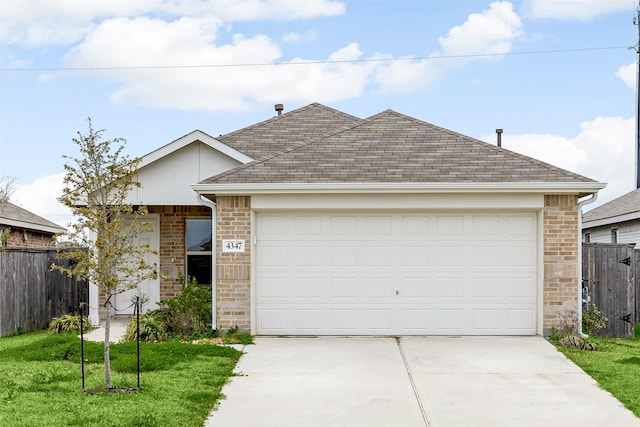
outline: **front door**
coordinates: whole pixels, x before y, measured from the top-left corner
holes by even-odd
[[[160,300],[159,277],[155,279],[149,279],[140,283],[137,287],[116,295],[114,306],[116,315],[134,315],[135,305],[136,296],[140,296],[143,302],[142,309],[142,313],[159,308],[157,304]],[[135,238],[135,243],[140,244],[148,244],[153,250],[158,251],[159,247],[159,215],[155,214],[149,214],[143,220],[150,222],[153,231],[139,235]],[[159,265],[159,255],[148,253],[146,256],[146,261],[151,264]]]

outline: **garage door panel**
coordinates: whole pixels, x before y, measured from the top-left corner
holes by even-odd
[[[390,266],[394,265],[394,254],[395,252],[393,247],[389,245],[382,245],[378,244],[373,246],[368,246],[364,248],[364,264],[369,267]]]
[[[433,265],[434,248],[425,244],[417,245],[411,244],[407,246],[400,247],[401,255],[399,262],[402,266],[412,267],[413,266],[426,266]]]
[[[311,335],[428,335],[536,334],[537,241],[535,213],[395,213],[391,214],[295,213],[257,214],[256,278],[255,305],[258,334]]]
[[[330,261],[331,266],[345,266],[356,267],[359,263],[359,250],[357,246],[339,246],[333,245],[330,249]]]
[[[506,292],[504,281],[499,277],[472,277],[472,296],[474,301],[483,302],[496,302],[504,299]]]
[[[528,334],[535,326],[535,310],[532,309],[527,305],[520,308],[515,308],[507,309],[507,318],[506,322],[508,331],[513,334]]]
[[[535,298],[535,280],[530,276],[521,277],[513,276],[506,279],[506,288],[507,298],[515,300],[516,299],[526,299],[522,302],[533,303]]]
[[[323,221],[321,216],[300,216],[295,218],[294,223],[294,231],[295,235],[302,236],[314,236],[322,234],[322,225]]]
[[[407,331],[408,334],[431,334],[435,333],[435,329],[433,325],[432,315],[432,311],[424,307],[409,309],[407,308],[400,310],[400,317],[399,315],[400,322],[399,326],[401,330]]]
[[[261,250],[257,259],[259,267],[273,267],[271,266],[284,267],[289,265],[289,250],[288,246],[283,245],[271,244],[266,244]]]
[[[337,215],[333,215],[329,217],[330,228],[329,231],[331,235],[335,237],[342,236],[352,236],[358,234],[358,217],[354,215],[345,216]]]
[[[530,245],[512,245],[507,252],[505,257],[505,261],[506,265],[512,268],[515,267],[529,267],[533,269],[535,266],[535,262],[536,258],[534,250]]]
[[[392,218],[389,216],[365,216],[365,226],[366,234],[370,236],[390,235],[392,232]]]
[[[392,277],[386,277],[368,276],[364,278],[365,287],[364,292],[366,301],[373,300],[378,302],[382,299],[391,301],[395,296],[396,290],[395,282]]]
[[[334,308],[327,310],[328,316],[329,329],[339,332],[348,333],[358,333],[361,329],[359,318],[359,310],[355,309],[344,309]]]
[[[259,291],[259,295],[260,299],[265,300],[276,300],[274,299],[286,300],[289,298],[288,279],[289,278],[280,276],[281,277],[263,277],[261,280],[260,286],[258,287]]]
[[[433,219],[425,216],[409,215],[402,215],[400,218],[400,232],[403,236],[407,236],[410,240],[417,239],[422,240],[433,234]]]
[[[452,246],[442,245],[437,248],[437,254],[436,258],[438,267],[461,267],[465,265],[465,260],[468,260],[469,258],[464,246]]]
[[[464,217],[458,215],[452,216],[448,216],[440,215],[436,217],[436,233],[441,236],[451,236],[460,235],[464,234],[465,230],[465,224]]]
[[[361,295],[360,285],[361,281],[356,277],[334,277],[329,279],[329,283],[330,295],[329,293],[330,302],[340,302],[348,299],[353,300],[359,299]]]
[[[438,277],[436,280],[436,297],[440,300],[446,302],[455,302],[451,300],[462,300],[465,296],[465,277]]]
[[[408,277],[401,278],[399,281],[399,295],[403,295],[401,297],[409,302],[418,300],[422,301],[431,297],[432,296],[431,279],[426,272],[424,276]]]
[[[394,319],[393,311],[389,308],[380,308],[376,309],[364,309],[364,327],[365,333],[374,334],[381,333],[390,334],[394,329],[393,319]]]

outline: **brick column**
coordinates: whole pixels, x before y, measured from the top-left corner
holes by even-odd
[[[251,236],[251,211],[250,196],[222,196],[217,198],[217,219],[216,223],[217,231],[216,245],[217,251],[217,316],[218,328],[223,330],[235,326],[243,330],[250,330],[251,326],[250,299]],[[245,240],[245,253],[222,252],[222,243],[224,239]]]
[[[563,195],[546,195],[544,203],[544,289],[543,324],[544,334],[548,335],[551,328],[569,325],[577,327],[578,295],[579,284],[578,261],[578,203],[577,196]]]

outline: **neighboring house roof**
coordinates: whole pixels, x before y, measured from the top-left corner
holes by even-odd
[[[50,234],[54,234],[65,230],[64,228],[48,220],[9,202],[4,202],[0,208],[0,226],[8,226]]]
[[[197,191],[219,189],[229,185],[251,184],[253,189],[261,185],[270,186],[296,183],[312,189],[314,184],[341,183],[386,184],[407,186],[413,184],[436,184],[441,187],[462,184],[465,188],[486,187],[488,183],[496,184],[500,187],[527,188],[571,188],[582,194],[589,194],[605,185],[582,176],[545,163],[390,110],[388,110],[364,120],[357,120],[350,126],[290,147],[263,159],[240,166],[207,179],[194,187]]]
[[[583,228],[587,228],[623,222],[640,218],[640,189],[636,189],[620,197],[593,209],[583,214]]]
[[[265,156],[299,145],[308,141],[339,129],[347,128],[362,122],[364,120],[314,102],[307,106],[286,113],[256,124],[225,135],[221,135],[217,139],[223,143],[257,160]]]

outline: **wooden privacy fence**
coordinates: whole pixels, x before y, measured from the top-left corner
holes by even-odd
[[[20,249],[8,249],[0,253],[0,336],[4,336],[21,329],[26,331],[46,327],[50,320],[64,314],[77,311],[80,302],[88,302],[88,284],[84,282],[79,282],[57,271],[51,271],[50,266],[55,263],[68,265],[69,260],[57,260],[55,250]]]
[[[634,324],[639,319],[636,304],[638,300],[638,288],[635,274],[640,257],[636,255],[638,251],[634,248],[635,244],[620,244],[582,243],[583,296],[588,295],[588,300],[583,299],[583,309],[586,309],[587,301],[596,305],[599,309],[608,319],[606,330],[601,331],[601,335],[616,337],[634,337]]]

